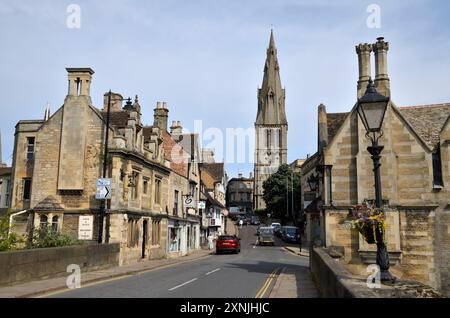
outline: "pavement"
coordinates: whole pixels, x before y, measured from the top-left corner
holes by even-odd
[[[189,255],[182,258],[145,261],[130,265],[93,272],[81,274],[81,288],[69,290],[66,286],[66,277],[53,278],[9,287],[0,288],[0,297],[42,297],[65,298],[101,298],[105,297],[122,298],[281,298],[317,297],[317,293],[310,277],[308,256],[298,255],[284,248],[283,242],[277,241],[274,247],[256,245],[256,227],[244,226],[239,232],[241,239],[241,254],[212,255],[215,251],[204,250],[196,251]]]

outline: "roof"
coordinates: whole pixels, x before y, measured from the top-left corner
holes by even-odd
[[[110,113],[110,126],[121,128],[128,126],[129,112],[125,111],[113,111],[111,112]],[[107,112],[101,112],[102,116],[106,122],[107,116]]]
[[[0,176],[5,175],[10,175],[12,172],[12,168],[10,167],[0,167]]]
[[[34,210],[41,211],[48,211],[65,210],[57,200],[56,198],[52,196],[49,196],[37,204],[34,208]]]
[[[327,113],[328,136],[328,141],[330,141],[333,139],[337,132],[344,122],[349,112],[345,112],[347,113]]]
[[[211,196],[208,192],[204,192],[205,196],[206,196],[207,200],[208,201],[213,205],[221,207],[221,208],[225,208],[225,206],[220,202]]]
[[[439,143],[440,137],[440,132],[450,116],[450,103],[445,103],[441,104],[436,104],[412,106],[397,107],[397,109],[401,115],[408,123],[415,132],[420,136],[429,148],[432,149]],[[345,113],[327,113],[328,137],[329,142],[333,139],[337,132],[344,122],[349,112]]]
[[[203,163],[201,166],[204,171],[208,172],[209,175],[213,178],[215,182],[221,182],[223,178],[224,174],[224,163]]]
[[[439,142],[440,138],[440,133],[450,115],[450,103],[446,103],[444,104],[437,104],[413,106],[399,107],[398,109],[414,130],[425,142],[432,150]]]

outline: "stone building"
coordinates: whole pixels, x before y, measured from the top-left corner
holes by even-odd
[[[450,142],[450,104],[398,107],[391,98],[386,112],[382,128],[384,133],[379,142],[383,146],[381,172],[382,194],[384,208],[387,218],[387,230],[386,237],[391,263],[391,272],[402,279],[415,280],[432,286],[450,295],[450,212]],[[366,265],[375,262],[376,246],[367,244],[359,233],[345,225],[350,219],[349,210],[352,206],[374,200],[373,162],[367,148],[370,142],[365,136],[366,132],[354,105],[348,113],[328,113],[324,104],[318,107],[318,152],[302,165],[303,186],[308,187],[308,178],[318,178],[319,186],[313,201],[306,209],[309,214],[308,230],[312,240],[329,247],[339,247],[343,252],[342,262],[354,273],[367,276]],[[386,96],[391,96],[387,64],[388,43],[381,37],[373,44],[361,44],[356,47],[359,63],[359,79],[357,89],[357,98],[364,95],[371,74],[370,55],[375,52],[375,85],[378,92]]]
[[[288,124],[285,111],[285,89],[282,88],[280,76],[280,70],[277,55],[277,49],[275,45],[273,30],[271,33],[269,46],[267,50],[267,56],[264,69],[264,75],[262,85],[258,92],[258,106],[257,117],[255,123],[255,153],[253,203],[253,209],[265,209],[265,203],[263,197],[263,183],[269,176],[277,171],[280,165],[287,163],[287,138]]]
[[[4,214],[6,212],[10,205],[9,200],[10,202],[11,182],[11,171],[12,171],[11,167],[1,167],[0,165],[0,215]]]
[[[252,213],[253,211],[253,199],[254,179],[252,174],[250,174],[249,178],[245,178],[242,174],[239,174],[237,178],[233,178],[229,180],[227,187],[226,196],[226,205],[230,212],[243,214]]]
[[[79,239],[96,241],[99,233],[101,203],[96,198],[96,180],[103,177],[104,148],[109,94],[105,94],[103,111],[93,106],[90,95],[90,88],[93,72],[91,68],[68,68],[69,89],[63,106],[45,120],[20,120],[16,126],[12,179],[12,208],[16,211],[25,210],[29,212],[29,228],[48,227]],[[167,257],[169,249],[169,235],[168,230],[172,216],[168,208],[173,206],[170,195],[174,183],[171,162],[164,156],[164,125],[167,121],[168,109],[159,103],[156,109],[153,126],[145,126],[141,119],[141,108],[137,98],[133,101],[129,98],[124,106],[121,94],[111,93],[111,100],[106,177],[112,179],[112,199],[107,201],[106,212],[103,222],[103,242],[119,242],[121,247],[120,263],[124,264],[142,259]],[[86,222],[82,229],[79,224]]]
[[[225,203],[225,184],[226,180],[225,176],[224,163],[215,163],[212,156],[205,156],[205,152],[212,153],[209,151],[205,151],[203,148],[203,161],[200,167],[201,171],[201,192],[202,198],[205,202],[206,206],[205,210],[202,214],[204,225],[202,233],[202,242],[206,243],[207,238],[210,234],[213,235],[225,234],[225,213],[227,215]]]

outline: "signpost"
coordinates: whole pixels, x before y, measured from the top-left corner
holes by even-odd
[[[188,208],[193,208],[194,208],[194,210],[196,205],[192,195],[187,195],[185,198],[185,207]]]
[[[78,238],[80,240],[92,240],[93,238],[93,230],[94,216],[92,215],[85,216],[81,215],[83,216],[79,216]]]
[[[111,189],[112,184],[112,180],[110,179],[97,179],[97,183],[96,198],[98,200],[107,200],[112,198]]]

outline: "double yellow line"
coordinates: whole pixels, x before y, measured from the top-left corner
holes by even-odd
[[[261,298],[264,296],[268,289],[274,279],[279,273],[281,270],[281,268],[277,268],[275,269],[274,269],[267,279],[264,284],[258,292],[255,298]]]

